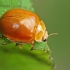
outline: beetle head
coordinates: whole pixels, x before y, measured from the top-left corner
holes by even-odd
[[[46,28],[44,22],[41,20],[38,24],[37,26],[35,38],[35,41],[39,42],[46,41],[48,37],[48,31],[47,33]]]

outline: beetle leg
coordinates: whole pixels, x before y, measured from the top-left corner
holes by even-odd
[[[22,49],[22,44],[20,44],[20,49]]]
[[[34,50],[34,41],[32,41],[31,44],[31,49],[29,50]]]
[[[16,43],[15,47],[21,44],[17,43]]]
[[[4,38],[3,34],[2,36],[1,34],[0,38]]]
[[[22,45],[24,44],[16,43],[15,47],[19,45],[20,45],[20,49],[22,49]]]

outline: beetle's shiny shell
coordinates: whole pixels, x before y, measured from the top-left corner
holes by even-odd
[[[38,24],[40,20],[38,16],[35,14],[26,10],[18,9],[13,9],[11,10],[10,10],[3,15],[0,21],[0,27],[2,32],[4,36],[12,40],[13,41],[24,42],[28,43],[34,40],[36,29]]]

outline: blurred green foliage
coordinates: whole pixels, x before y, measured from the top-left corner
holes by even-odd
[[[49,59],[48,59],[50,55],[47,53],[40,50],[36,50],[30,51],[30,45],[24,45],[23,49],[21,50],[20,51],[19,46],[15,47],[14,45],[16,44],[11,44],[4,46],[0,46],[0,56],[1,54],[0,59],[0,70],[16,70],[14,69],[20,70],[24,70],[22,69],[27,70],[42,70],[40,69],[47,70],[45,69],[50,70],[52,70],[53,66],[53,64],[51,60]]]
[[[52,59],[50,53],[45,52],[41,50],[36,50],[34,50],[30,51],[31,46],[28,44],[23,45],[23,49],[21,51],[18,46],[16,47],[15,48],[15,43],[13,43],[8,40],[5,38],[0,38],[0,65],[0,70],[52,70],[54,65],[53,61],[50,59]],[[26,9],[32,11],[34,11],[34,7],[33,9],[32,4],[30,0],[0,0],[0,17],[8,10],[14,8],[21,8]],[[42,47],[46,48],[48,50],[49,49],[48,44],[47,46],[45,42],[44,46],[43,43],[44,42],[37,44],[35,42],[35,45],[36,49],[39,44],[39,47],[37,48],[41,49],[39,48]],[[1,45],[3,43],[5,43],[9,45]],[[0,36],[3,36],[1,34],[0,32]],[[45,45],[46,45],[46,47],[44,47]],[[10,42],[11,44],[9,44]]]
[[[56,70],[70,70],[70,31],[69,33],[70,29],[70,0],[32,0],[34,4],[33,3],[34,7],[34,8],[36,12],[44,22],[46,25],[47,30],[49,33],[53,33],[58,32],[58,35],[56,36],[52,36],[48,38],[48,44],[50,47],[51,48],[54,60],[57,67],[56,66]]]

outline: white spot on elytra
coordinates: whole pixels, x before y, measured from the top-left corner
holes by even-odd
[[[14,23],[13,28],[19,28],[19,25],[16,23]]]
[[[20,21],[21,25],[23,25],[30,30],[31,30],[32,33],[33,29],[34,25],[35,27],[35,18],[33,17],[29,17],[31,18],[25,18],[25,19]]]

